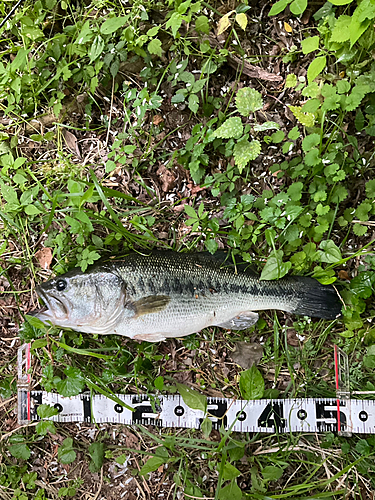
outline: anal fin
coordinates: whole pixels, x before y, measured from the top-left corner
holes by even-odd
[[[255,324],[258,320],[259,316],[258,314],[252,311],[246,311],[242,312],[229,320],[223,323],[214,325],[214,326],[218,326],[226,329],[241,330],[249,328]]]

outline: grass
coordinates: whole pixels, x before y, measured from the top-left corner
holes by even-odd
[[[241,434],[212,429],[207,421],[201,431],[103,425],[53,424],[47,420],[18,429],[16,419],[16,349],[22,342],[33,341],[33,385],[68,396],[86,389],[112,397],[117,393],[170,394],[183,383],[204,396],[243,398],[244,380],[259,380],[257,397],[334,397],[333,344],[349,354],[351,394],[371,400],[375,390],[375,338],[373,220],[375,212],[374,145],[375,88],[372,61],[374,46],[371,8],[366,19],[355,25],[357,2],[342,6],[309,4],[314,16],[302,23],[303,4],[282,2],[261,6],[235,5],[235,12],[215,3],[175,2],[111,4],[105,0],[85,4],[50,0],[21,3],[1,29],[0,104],[0,323],[0,499],[107,498],[209,498],[217,500],[270,499],[371,498],[375,487],[374,436],[343,437],[332,433],[279,435]],[[233,261],[251,263],[265,279],[276,279],[289,274],[304,274],[338,286],[345,304],[342,318],[331,323],[266,311],[252,329],[240,332],[211,328],[185,338],[150,345],[115,336],[94,336],[44,327],[24,317],[38,305],[34,285],[78,265],[83,270],[102,257],[119,256],[130,250],[142,251],[150,248],[209,251],[229,250]],[[262,344],[263,356],[251,373],[236,363],[235,349],[241,349],[244,342]],[[251,63],[263,66],[261,78],[248,78]],[[16,3],[12,1],[0,7],[3,18]],[[226,44],[216,41],[218,23]],[[278,71],[283,82],[270,78]]]

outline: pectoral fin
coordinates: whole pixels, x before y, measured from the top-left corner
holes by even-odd
[[[156,313],[161,311],[166,308],[170,301],[170,297],[163,295],[149,295],[151,296],[144,297],[133,303],[132,305],[134,309],[136,317],[143,316],[141,315]]]
[[[250,311],[242,312],[229,320],[223,323],[215,325],[223,328],[237,330],[241,330],[249,328],[257,322],[259,317],[257,313]]]

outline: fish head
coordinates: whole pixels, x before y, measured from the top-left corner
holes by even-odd
[[[95,333],[111,333],[111,329],[118,319],[124,308],[125,292],[122,280],[109,266],[101,265],[85,273],[77,268],[65,274],[41,284],[35,289],[45,304],[45,308],[35,312],[34,316],[45,322],[49,321],[54,325],[74,329],[79,331]]]

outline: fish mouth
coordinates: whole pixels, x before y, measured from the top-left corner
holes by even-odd
[[[69,313],[68,307],[66,305],[60,298],[50,293],[46,293],[41,286],[37,286],[36,291],[38,295],[44,302],[44,306],[37,310],[32,312],[31,315],[36,317],[42,321],[51,321],[54,325],[58,321],[60,321],[68,319]]]

